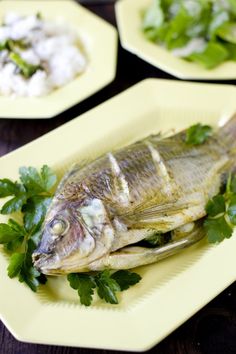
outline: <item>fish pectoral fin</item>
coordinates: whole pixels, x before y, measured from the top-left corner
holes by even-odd
[[[176,199],[173,200],[173,201],[165,203],[159,203],[154,201],[156,200],[152,200],[148,203],[144,203],[139,205],[135,208],[126,212],[120,213],[119,216],[122,220],[126,220],[131,222],[131,225],[133,220],[134,222],[139,221],[145,220],[150,218],[153,219],[157,219],[162,216],[171,213],[175,212],[179,210],[180,211],[185,207],[186,209],[186,202],[183,206],[182,203],[177,203]]]
[[[155,205],[150,207],[146,207],[142,209],[134,210],[133,213],[128,213],[120,216],[121,220],[127,225],[131,228],[152,228],[161,232],[167,232],[182,225],[195,220],[202,218],[205,214],[205,207],[204,209],[206,203],[202,194],[198,196],[193,196],[193,198],[185,199],[181,201],[173,203],[169,203],[164,205]]]
[[[91,270],[103,270],[104,268],[117,269],[129,269],[149,264],[154,263],[177,253],[183,249],[188,247],[194,244],[202,239],[205,235],[204,228],[200,225],[191,232],[185,235],[185,237],[181,238],[156,248],[148,248],[136,246],[126,247],[120,250],[110,254],[91,264]]]

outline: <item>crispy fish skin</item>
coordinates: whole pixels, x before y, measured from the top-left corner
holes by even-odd
[[[222,176],[233,168],[233,163],[236,153],[236,115],[227,124],[204,143],[198,146],[187,145],[185,141],[185,131],[161,140],[159,136],[152,136],[114,152],[110,152],[84,166],[74,165],[59,185],[51,206],[47,214],[43,229],[43,236],[40,244],[33,256],[34,265],[42,272],[46,274],[62,274],[92,270],[96,261],[100,269],[108,267],[116,268],[116,264],[103,261],[105,259],[116,259],[108,256],[115,252],[119,254],[120,249],[144,239],[157,232],[165,233],[197,220],[205,216],[205,206],[208,200],[219,192],[222,181]],[[150,261],[144,261],[144,253],[140,252],[139,257],[140,261],[136,261],[135,266],[156,261],[159,257],[149,257]],[[126,257],[126,268],[134,266],[131,258]]]

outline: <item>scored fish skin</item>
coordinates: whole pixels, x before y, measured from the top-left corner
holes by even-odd
[[[33,255],[33,260],[36,267],[45,274],[62,274],[93,269],[91,264],[98,260],[102,265],[102,258],[130,244],[135,243],[148,237],[154,233],[160,232],[164,233],[205,216],[205,206],[208,200],[218,193],[222,180],[222,176],[233,168],[233,159],[236,155],[236,116],[228,124],[203,144],[198,146],[187,145],[185,141],[185,131],[164,139],[154,135],[114,152],[110,152],[84,166],[74,165],[59,185],[51,206],[47,214],[43,228],[43,235],[40,245]],[[144,263],[140,258],[140,264]]]

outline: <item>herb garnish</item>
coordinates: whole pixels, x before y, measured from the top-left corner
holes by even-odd
[[[207,235],[209,243],[215,243],[223,241],[225,238],[229,238],[232,236],[234,227],[236,224],[236,176],[232,177],[231,174],[228,179],[225,192],[214,197],[207,203],[206,207],[207,217],[204,223],[204,225]]]
[[[46,278],[42,275],[33,267],[32,260],[32,254],[38,243],[40,238],[40,229],[45,217],[46,211],[51,201],[52,195],[52,190],[56,182],[56,176],[48,166],[44,165],[39,172],[34,167],[23,167],[19,169],[20,178],[20,182],[13,182],[8,179],[0,179],[0,198],[11,197],[3,206],[1,210],[1,214],[10,214],[18,212],[18,219],[20,220],[21,216],[19,212],[23,213],[23,224],[10,218],[7,224],[0,222],[0,244],[3,244],[6,251],[11,254],[10,261],[8,268],[8,274],[10,278],[18,276],[19,282],[25,282],[35,292],[39,284],[45,282]]]
[[[40,65],[33,65],[25,61],[19,54],[15,52],[11,52],[9,55],[9,57],[16,65],[20,70],[20,71],[25,78],[30,78],[35,72],[41,68]]]
[[[190,145],[198,145],[202,144],[212,135],[213,131],[212,127],[211,127],[208,125],[203,125],[200,123],[196,123],[198,124],[193,125],[186,130],[185,142]]]
[[[88,306],[91,305],[94,293],[94,290],[96,287],[98,296],[102,299],[111,304],[118,304],[117,294],[115,293],[126,290],[140,281],[141,277],[137,273],[133,273],[127,270],[120,270],[112,274],[109,270],[104,270],[104,271],[92,274],[78,274],[76,273],[67,275],[67,278],[70,283],[70,285],[73,289],[77,290],[79,295],[81,304]]]

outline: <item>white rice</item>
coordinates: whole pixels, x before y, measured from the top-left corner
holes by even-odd
[[[4,95],[25,96],[40,96],[48,94],[53,90],[66,84],[71,81],[85,70],[87,65],[87,60],[79,45],[79,41],[77,33],[68,26],[63,23],[52,22],[42,19],[36,15],[24,16],[20,16],[15,13],[8,13],[4,19],[4,26],[0,26],[0,45],[8,40],[19,41],[23,41],[27,44],[27,48],[22,48],[14,45],[14,52],[18,54],[27,63],[39,67],[35,73],[29,78],[25,78],[18,66],[9,58],[10,50],[0,50],[0,94]]]

